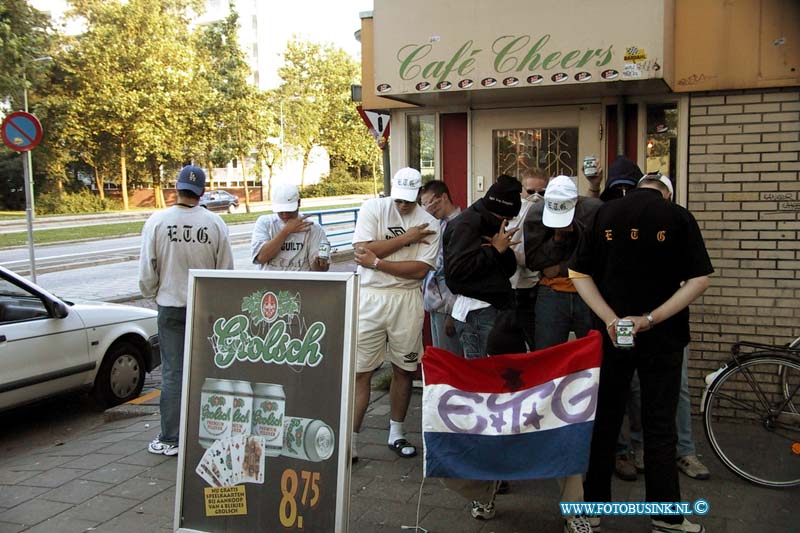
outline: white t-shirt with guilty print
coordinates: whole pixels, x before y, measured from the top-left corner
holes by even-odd
[[[393,261],[421,261],[435,268],[441,234],[438,220],[429,214],[420,206],[416,206],[410,214],[402,216],[397,209],[391,197],[366,200],[360,209],[353,237],[353,243],[383,240],[387,240],[404,233],[410,228],[425,223],[429,224],[427,229],[436,232],[427,238],[428,244],[418,243],[406,246],[382,259]],[[361,287],[380,288],[399,288],[408,289],[421,287],[422,279],[407,279],[394,276],[381,271],[358,266]]]
[[[319,248],[321,243],[330,244],[322,227],[315,222],[308,219],[311,225],[308,231],[291,233],[282,244],[279,253],[267,262],[258,266],[262,270],[295,271],[309,271],[311,265],[319,255]],[[251,243],[251,261],[256,264],[256,258],[263,245],[273,239],[286,225],[276,213],[259,217],[254,228]]]

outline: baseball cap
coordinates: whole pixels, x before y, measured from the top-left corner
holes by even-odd
[[[190,191],[198,196],[202,195],[204,191],[206,177],[204,172],[199,166],[189,165],[182,168],[177,179],[176,190],[186,190]]]
[[[273,212],[277,213],[282,212],[293,212],[298,210],[300,196],[297,186],[291,184],[284,183],[273,186],[271,202]]]
[[[664,184],[667,188],[671,196],[675,195],[674,194],[674,190],[671,179],[667,176],[656,172],[657,173],[649,173],[643,176],[639,180],[638,184],[641,184],[644,180],[655,181],[659,181]]]
[[[600,196],[601,200],[606,201],[612,199],[613,193],[613,189],[621,185],[626,185],[632,188],[636,186],[643,174],[638,166],[631,160],[623,156],[617,156],[611,165],[608,172],[608,176],[605,189]]]
[[[412,168],[406,167],[398,170],[395,174],[391,181],[391,198],[411,202],[416,202],[419,189],[422,185],[422,181],[420,172]]]
[[[484,196],[484,204],[489,211],[498,215],[509,218],[516,217],[520,211],[521,203],[521,199],[520,195],[522,188],[522,184],[515,178],[505,174],[498,176],[497,180],[488,190]]]
[[[547,227],[554,228],[563,228],[569,226],[572,222],[578,198],[578,194],[577,187],[571,178],[560,174],[549,182],[545,192],[544,199],[543,224]]]

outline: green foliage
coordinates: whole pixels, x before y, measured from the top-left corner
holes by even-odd
[[[102,199],[86,189],[75,193],[63,193],[61,196],[56,193],[48,193],[37,196],[36,207],[37,213],[46,214],[74,214],[93,213],[118,210],[122,207],[117,200],[107,199]]]
[[[316,197],[343,196],[357,194],[374,194],[374,186],[372,182],[360,181],[332,182],[324,180],[319,183],[304,187],[302,191],[302,197]]]
[[[0,4],[0,96],[12,95],[14,106],[19,109],[23,108],[22,91],[22,76],[25,71],[31,78],[35,64],[32,60],[48,54],[50,38],[48,32],[50,28],[49,17],[45,14],[30,6],[27,0],[3,0]]]

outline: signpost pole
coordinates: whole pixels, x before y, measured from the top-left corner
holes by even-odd
[[[36,274],[33,229],[32,190],[31,183],[32,179],[31,172],[31,167],[29,159],[30,155],[30,150],[25,153],[21,154],[23,163],[26,210],[27,233],[29,254],[30,273],[32,281],[36,284]]]

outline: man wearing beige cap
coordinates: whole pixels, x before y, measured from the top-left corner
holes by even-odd
[[[416,447],[405,439],[404,421],[410,400],[413,373],[422,354],[423,305],[421,288],[423,277],[436,267],[440,236],[439,222],[416,203],[422,181],[419,171],[412,168],[401,168],[392,179],[391,197],[369,199],[361,206],[353,237],[353,244],[360,281],[360,289],[356,387],[352,457],[357,460],[356,439],[369,403],[371,375],[386,359],[391,363],[393,372],[390,390],[391,416],[388,447],[402,458],[416,456]]]

